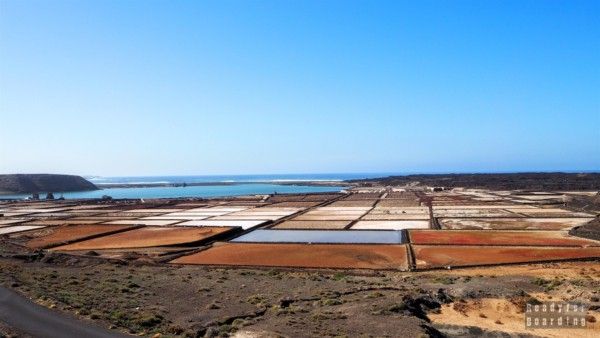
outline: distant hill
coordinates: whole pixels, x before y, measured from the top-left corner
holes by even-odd
[[[73,175],[45,174],[6,174],[0,176],[0,193],[8,194],[9,193],[38,193],[57,192],[80,191],[99,190],[96,186],[82,177]]]
[[[421,174],[357,180],[350,180],[349,183],[357,183],[361,185],[399,185],[416,184],[428,186],[475,188],[506,190],[519,189],[548,191],[561,190],[600,190],[600,173],[558,173],[506,173],[484,174]]]

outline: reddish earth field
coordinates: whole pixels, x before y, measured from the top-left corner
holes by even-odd
[[[416,244],[451,245],[497,245],[550,246],[600,246],[600,242],[592,240],[568,235],[566,232],[556,231],[499,231],[489,230],[485,231],[479,230],[409,230],[409,234],[411,243]]]
[[[204,241],[218,235],[226,234],[224,233],[240,230],[236,227],[203,227],[199,228],[165,227],[146,227],[142,228],[79,242],[54,248],[53,250],[62,251],[90,250],[103,249],[138,248],[189,244]]]
[[[65,226],[45,228],[41,230],[29,232],[22,235],[34,237],[26,243],[26,246],[30,248],[47,248],[78,240],[86,239],[93,236],[104,235],[133,229],[137,226],[117,225],[67,225]]]
[[[222,265],[255,266],[287,267],[324,268],[357,269],[397,269],[404,270],[408,269],[407,249],[406,245],[356,245],[342,244],[338,245],[324,244],[271,244],[249,243],[217,243],[212,248],[187,256],[175,259],[172,263],[181,264]]]
[[[488,246],[471,246],[437,245],[433,246],[423,245],[413,245],[412,248],[415,256],[416,268],[421,269],[447,267],[470,266],[503,264],[533,262],[554,261],[572,259],[595,258],[600,258],[600,247],[539,247],[535,248],[531,247],[516,246],[510,247]]]

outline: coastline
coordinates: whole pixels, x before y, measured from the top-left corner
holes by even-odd
[[[299,180],[265,180],[263,181],[246,181],[224,182],[197,182],[185,183],[187,182],[179,183],[166,182],[154,183],[96,183],[97,186],[102,189],[119,188],[145,188],[168,187],[206,186],[230,186],[252,184],[269,184],[287,186],[324,186],[331,187],[329,186],[351,185],[353,186],[357,184],[346,181],[321,181]]]
[[[203,183],[183,186],[182,184],[162,184],[150,186],[134,185],[127,185],[120,187],[110,187],[100,186],[98,190],[93,191],[71,192],[66,192],[54,191],[55,198],[64,198],[68,200],[74,200],[83,199],[88,200],[108,198],[113,199],[166,199],[189,198],[220,198],[234,196],[285,194],[312,193],[338,192],[349,187],[349,185],[322,185],[259,183],[254,182],[248,183],[207,184]],[[31,194],[9,194],[5,195],[0,195],[0,200],[12,200],[31,199]]]

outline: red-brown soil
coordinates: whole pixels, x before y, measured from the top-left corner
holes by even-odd
[[[479,230],[410,230],[409,233],[412,244],[457,245],[495,245],[554,246],[600,246],[600,241],[595,241],[572,236],[568,235],[566,232],[554,231],[499,231],[489,230],[485,231]]]
[[[71,244],[54,248],[53,250],[62,251],[90,250],[103,249],[138,248],[189,244],[203,241],[211,238],[239,228],[227,227],[202,227],[198,228],[168,227],[145,227],[142,228],[102,237]]]
[[[339,245],[315,244],[269,244],[247,243],[219,243],[211,248],[191,255],[177,258],[171,263],[184,264],[257,266],[284,267],[325,268],[358,269],[397,269],[406,270],[408,266],[407,255],[407,249],[405,245],[351,245],[347,244]]]
[[[413,245],[412,247],[415,257],[416,267],[421,269],[447,267],[488,265],[518,263],[552,261],[589,258],[600,258],[600,247],[573,248],[569,247],[529,247],[471,246],[438,245],[434,246],[420,245]]]
[[[34,237],[25,244],[31,248],[46,248],[63,244],[70,242],[104,234],[108,234],[129,229],[134,229],[134,226],[118,225],[68,225],[64,226],[45,228],[41,230],[26,233],[27,236]]]

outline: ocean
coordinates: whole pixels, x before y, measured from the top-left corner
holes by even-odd
[[[342,181],[346,180],[387,176],[391,174],[297,174],[275,175],[230,175],[208,176],[154,176],[104,177],[92,176],[85,177],[98,186],[101,190],[78,192],[53,192],[56,199],[62,197],[69,199],[100,198],[105,195],[118,199],[128,198],[130,199],[210,197],[218,197],[281,193],[301,193],[338,192],[346,188]],[[141,187],[119,188],[102,188],[107,184],[168,184],[170,183],[229,183],[225,185],[212,185],[177,187]],[[314,186],[298,184],[294,185],[285,185],[280,183],[292,181],[339,181],[340,185],[330,186]],[[16,194],[12,195],[0,195],[0,199],[23,199],[31,196],[31,194]],[[40,193],[41,198],[46,197]]]
[[[390,173],[329,173],[327,174],[293,174],[259,175],[207,175],[185,176],[136,176],[114,177],[86,176],[84,177],[96,185],[109,184],[136,184],[185,183],[234,183],[238,182],[267,183],[272,183],[296,181],[342,181],[354,179],[373,178],[394,175]]]

